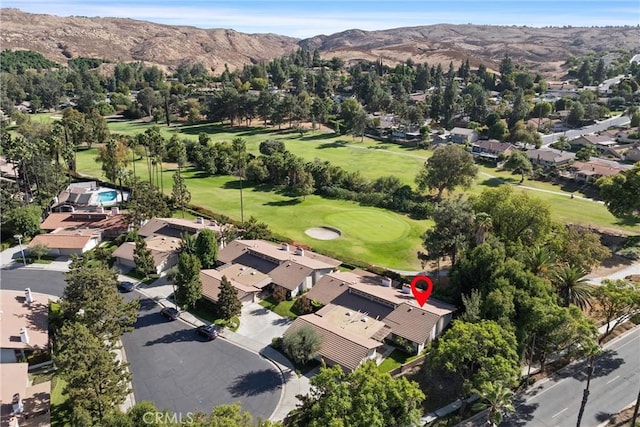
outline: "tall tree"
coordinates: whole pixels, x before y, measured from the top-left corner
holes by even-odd
[[[214,268],[217,261],[219,242],[216,234],[212,229],[205,228],[198,233],[195,244],[196,254],[203,268]]]
[[[74,407],[88,412],[94,420],[101,421],[110,412],[125,400],[126,396],[131,392],[129,385],[131,377],[125,364],[118,359],[116,355],[100,335],[96,335],[83,323],[74,322],[62,327],[57,339],[57,346],[59,350],[54,353],[54,360],[61,373],[61,377],[67,382],[64,391]]]
[[[604,321],[606,325],[606,330],[600,339],[601,341],[612,333],[614,328],[626,321],[632,315],[640,310],[640,286],[624,280],[607,280],[603,280],[603,284],[594,288],[593,297],[596,303],[598,317]]]
[[[117,273],[103,264],[96,267],[90,267],[83,263],[74,263],[73,263],[69,272],[65,274],[66,285],[61,300],[61,310],[65,319],[70,322],[83,323],[93,335],[115,343],[122,334],[131,330],[137,318],[138,300],[127,302],[117,293]]]
[[[502,383],[498,381],[494,382],[489,381],[483,384],[479,390],[474,390],[474,393],[479,396],[481,400],[478,405],[474,405],[474,409],[481,410],[488,409],[487,418],[493,427],[499,426],[502,422],[505,413],[516,411],[513,403],[514,393]]]
[[[562,267],[554,272],[552,279],[562,303],[566,306],[573,304],[583,310],[590,306],[590,300],[593,290],[593,286],[589,284],[584,277],[586,273],[582,269],[570,267]]]
[[[301,400],[300,406],[290,414],[290,426],[295,427],[353,426],[358,427],[412,427],[421,425],[422,408],[421,404],[425,397],[416,383],[408,380],[404,377],[395,379],[387,373],[381,373],[373,362],[368,362],[348,375],[338,366],[327,368],[321,368],[319,374],[311,378],[311,394],[297,397]]]
[[[619,217],[632,216],[630,217],[640,218],[640,165],[636,164],[633,169],[628,170],[609,177],[605,177],[601,178],[597,181],[597,185],[600,189],[600,194],[608,209],[614,216]]]
[[[172,199],[173,203],[181,209],[183,219],[184,217],[184,211],[186,204],[187,206],[191,199],[191,194],[186,186],[184,178],[181,175],[179,170],[173,176]]]
[[[144,275],[145,278],[152,274],[156,273],[156,268],[154,259],[151,250],[148,248],[145,240],[141,238],[138,238],[135,243],[135,247],[133,255],[133,259],[136,266],[137,271]]]
[[[510,186],[504,185],[497,188],[486,189],[478,196],[471,199],[476,213],[485,212],[492,218],[492,233],[507,243],[515,243],[519,241],[528,244],[534,244],[544,241],[551,228],[551,216],[549,207],[546,203],[523,192],[517,192]]]
[[[508,157],[507,161],[503,165],[504,169],[511,170],[517,173],[521,173],[521,179],[520,183],[524,182],[525,176],[530,175],[533,171],[533,167],[531,162],[525,154],[518,150],[516,150]]]
[[[226,276],[223,276],[218,297],[218,303],[217,307],[219,316],[226,320],[230,320],[231,318],[240,314],[242,305],[238,297],[237,289],[229,282]]]
[[[458,375],[464,383],[465,393],[469,392],[473,389],[479,389],[485,383],[489,381],[500,381],[509,386],[513,385],[519,376],[519,359],[516,349],[516,340],[513,332],[502,328],[497,322],[484,320],[476,323],[468,323],[460,321],[454,321],[453,325],[438,341],[437,345],[430,354],[428,368],[433,369],[442,369]]]
[[[435,151],[433,155],[425,164],[423,169],[421,169],[415,179],[418,187],[421,191],[427,188],[434,189],[438,191],[436,198],[440,201],[444,190],[453,191],[457,186],[469,187],[477,175],[478,169],[474,162],[472,155],[460,147],[455,145],[448,145]]]
[[[173,280],[177,287],[176,297],[180,305],[187,306],[193,308],[198,300],[202,297],[202,284],[199,276],[201,265],[198,256],[184,252],[179,255],[177,268],[173,276]]]
[[[170,212],[164,196],[157,188],[153,187],[147,182],[134,181],[131,186],[131,193],[126,216],[129,223],[138,228],[145,220],[156,217],[166,217],[170,216]]]
[[[241,138],[234,138],[232,142],[233,162],[234,173],[240,178],[240,193],[241,215],[241,221],[244,222],[244,210],[243,187],[243,181],[246,176],[246,169],[248,156],[246,149],[246,141]]]
[[[435,223],[434,227],[425,232],[424,237],[423,245],[427,252],[428,259],[436,260],[444,256],[449,256],[453,265],[455,265],[458,253],[467,247],[472,238],[474,230],[474,213],[472,207],[468,201],[460,196],[444,199],[435,209],[432,217]]]

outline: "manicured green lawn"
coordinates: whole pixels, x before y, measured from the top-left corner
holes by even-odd
[[[317,250],[322,250],[341,259],[354,259],[382,266],[406,270],[414,270],[421,267],[416,255],[421,245],[421,236],[433,222],[426,220],[419,221],[383,209],[361,206],[354,202],[321,198],[315,195],[308,196],[304,199],[286,196],[267,186],[253,186],[245,184],[243,192],[245,219],[253,216],[267,223],[275,233],[306,244]],[[191,203],[228,216],[235,220],[241,220],[239,182],[235,177],[225,176],[206,177],[191,168],[182,172],[192,197]],[[304,233],[307,228],[327,225],[340,229],[344,234],[338,239],[326,241],[313,239]],[[99,164],[92,162],[96,151],[92,149],[78,153],[78,169],[87,175],[98,174],[102,176]],[[174,169],[166,169],[163,175],[165,193],[170,193]],[[144,177],[146,173],[146,162],[136,162],[137,175]]]
[[[395,349],[389,356],[385,358],[378,368],[381,372],[388,372],[394,369],[419,357],[421,354],[415,355],[410,355],[400,350]]]
[[[245,217],[254,216],[270,225],[274,232],[344,259],[350,258],[382,266],[400,269],[417,269],[421,266],[415,255],[421,246],[421,236],[433,222],[412,220],[406,216],[380,209],[360,206],[353,202],[326,199],[311,195],[305,199],[286,196],[267,186],[248,186],[243,190]],[[431,155],[430,151],[375,141],[365,138],[363,142],[356,138],[318,131],[309,132],[304,135],[286,130],[281,131],[256,127],[231,127],[214,124],[202,124],[189,126],[159,127],[166,138],[177,132],[179,136],[194,139],[202,132],[208,134],[212,141],[230,141],[236,137],[244,137],[249,152],[258,154],[259,143],[267,139],[279,139],[285,142],[287,149],[309,161],[318,158],[340,166],[349,171],[359,171],[369,179],[391,174],[397,176],[406,184],[414,185],[413,180],[417,172]],[[602,204],[582,200],[578,197],[572,199],[559,186],[549,183],[526,180],[524,185],[544,190],[563,193],[567,196],[526,189],[520,189],[548,202],[555,220],[638,231],[640,227],[636,224],[626,224],[612,216]],[[240,220],[240,205],[239,182],[233,177],[207,177],[194,170],[187,170],[183,172],[192,196],[191,203],[228,216],[236,220]],[[501,184],[498,180],[489,178],[486,174],[513,182],[519,181],[519,176],[482,165],[479,177],[467,193],[478,194],[484,189]],[[95,161],[96,149],[77,152],[78,170],[88,176],[103,177],[101,165]],[[303,233],[308,227],[327,225],[340,229],[343,234],[340,238],[328,241],[315,240]],[[114,132],[133,134],[143,131],[154,124],[136,121],[111,123],[109,128]],[[166,165],[162,178],[165,192],[170,194],[174,169]],[[144,178],[149,176],[146,160],[137,160],[135,166],[137,175]]]
[[[65,427],[70,425],[71,409],[67,401],[67,395],[63,394],[63,390],[67,383],[58,375],[54,375],[52,379],[51,388],[51,426],[58,427]]]
[[[295,319],[299,314],[292,311],[292,307],[296,300],[287,300],[277,303],[270,297],[266,299],[259,302],[260,305],[272,311],[281,316],[286,318]]]

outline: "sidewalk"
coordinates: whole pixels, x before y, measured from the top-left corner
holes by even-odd
[[[225,329],[218,336],[248,351],[258,354],[272,363],[281,373],[283,387],[279,402],[271,416],[270,420],[283,420],[286,416],[299,402],[296,396],[309,394],[310,388],[310,377],[316,374],[315,369],[303,376],[298,377],[292,364],[286,357],[269,345],[265,345],[253,339]],[[168,281],[166,277],[161,277],[153,283],[139,287],[137,291],[150,298],[163,307],[174,306],[174,302],[167,298],[173,293],[173,287]],[[179,319],[195,327],[207,323],[187,311],[181,311]],[[130,280],[130,278],[125,279],[126,276],[121,276],[123,280]]]
[[[19,245],[17,245],[0,252],[0,268],[5,269],[12,269],[21,268],[43,270],[60,271],[65,272],[69,270],[70,261],[69,257],[63,256],[58,257],[57,259],[47,264],[32,263],[25,265],[24,263]],[[22,248],[26,254],[27,248],[23,243]]]

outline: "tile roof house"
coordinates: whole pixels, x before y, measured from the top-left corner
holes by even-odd
[[[0,427],[41,427],[50,426],[51,380],[31,386],[27,363],[5,363],[0,365]]]
[[[316,313],[297,317],[284,333],[285,337],[304,327],[308,327],[316,331],[321,338],[322,344],[317,357],[321,359],[329,366],[339,365],[347,372],[352,371],[365,362],[376,358],[376,349],[384,345],[381,341],[370,337],[385,328],[384,323],[371,318],[364,314],[351,312],[343,307],[332,305],[328,305]]]
[[[238,293],[238,297],[241,302],[254,302],[257,295],[272,282],[270,277],[254,269],[238,264],[231,265],[226,265],[218,269],[205,269],[200,271],[200,278],[203,287],[202,296],[212,302],[217,303],[223,276],[227,278],[236,289]]]
[[[178,253],[181,243],[180,238],[173,238],[162,236],[153,236],[146,239],[147,247],[151,252],[153,257],[156,274],[161,274],[177,264],[178,258]],[[123,269],[132,269],[136,267],[134,259],[135,242],[125,242],[113,252],[112,256],[115,258],[117,266]]]
[[[478,140],[479,135],[478,132],[472,129],[455,127],[450,131],[450,138],[452,142],[459,144],[470,144]]]
[[[564,176],[579,182],[589,183],[593,183],[602,177],[615,175],[627,170],[632,166],[624,165],[618,163],[601,159],[594,160],[596,159],[585,162],[574,162]]]
[[[417,353],[423,350],[425,345],[440,335],[446,326],[450,323],[455,307],[432,298],[421,308],[410,293],[410,286],[406,285],[401,289],[393,288],[391,279],[361,270],[355,270],[350,272],[333,272],[323,277],[304,297],[326,306],[317,313],[318,314],[328,306],[340,306],[359,315],[365,314],[384,324],[384,328],[369,337],[381,341],[385,339],[398,343],[403,342],[403,347],[410,346],[413,352]]]
[[[593,134],[591,135],[583,135],[568,142],[572,145],[578,145],[582,146],[593,145],[601,149],[618,144],[615,138],[608,134],[604,134],[600,135]]]
[[[73,212],[51,213],[41,224],[42,229],[51,233],[38,235],[30,242],[29,247],[41,244],[50,248],[49,255],[54,256],[77,254],[81,254],[96,247],[104,239],[113,238],[127,231],[129,227],[124,216],[114,207],[110,212],[77,211]]]
[[[541,148],[539,149],[526,150],[526,155],[533,164],[549,168],[562,166],[571,163],[575,158],[575,154],[570,152],[549,148]]]
[[[129,227],[124,215],[120,213],[116,208],[109,212],[99,212],[81,211],[58,213],[52,213],[47,216],[40,226],[40,228],[46,231],[76,230],[81,229],[87,229],[99,231],[103,239],[115,237],[121,234],[128,231]]]
[[[312,288],[321,277],[335,270],[342,262],[298,247],[293,249],[286,243],[279,245],[261,240],[235,240],[226,245],[218,254],[218,262],[224,264],[241,264],[255,269],[270,276],[274,285],[285,288],[290,297],[294,297],[304,291]]]
[[[221,228],[217,223],[199,218],[192,220],[173,218],[152,218],[142,225],[138,231],[138,235],[144,238],[147,243],[147,247],[152,251],[157,274],[161,274],[176,265],[178,260],[178,250],[181,244],[181,237],[183,233],[192,234],[196,234],[200,231],[206,228],[218,233],[220,232]],[[125,269],[135,268],[135,263],[133,259],[133,252],[135,248],[135,242],[124,242],[113,254],[117,265]]]
[[[498,158],[501,154],[508,155],[516,148],[513,144],[499,141],[497,140],[483,140],[472,143],[471,148],[471,154],[475,157],[495,162],[497,162]]]
[[[50,405],[51,381],[31,386],[27,363],[17,363],[18,355],[22,356],[33,351],[45,350],[48,346],[48,296],[30,292],[1,290],[0,295],[0,317],[1,321],[0,336],[0,426],[42,427],[50,425]]]
[[[53,233],[36,235],[31,241],[26,249],[30,249],[37,245],[43,245],[49,248],[47,255],[52,256],[69,256],[73,254],[82,254],[98,246],[101,241],[100,233],[89,230],[81,231],[71,231],[64,230]]]

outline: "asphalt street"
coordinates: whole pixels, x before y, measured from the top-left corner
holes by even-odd
[[[14,268],[12,269],[4,269],[0,270],[0,288],[10,290],[23,290],[28,287],[34,292],[57,296],[62,296],[66,283],[62,272],[54,271],[50,271],[22,268]]]
[[[151,299],[143,298],[135,330],[122,337],[133,378],[133,385],[136,401],[149,400],[154,402],[158,408],[165,408],[172,412],[184,414],[196,411],[210,412],[214,406],[238,402],[255,417],[268,419],[277,405],[282,391],[280,374],[272,365],[260,356],[236,346],[221,338],[209,342],[196,335],[194,328],[180,321],[169,321],[160,315],[160,308]]]
[[[160,308],[153,300],[143,297],[134,331],[125,334],[122,338],[133,379],[134,394],[137,401],[150,400],[159,408],[182,414],[183,419],[191,412],[200,410],[208,413],[217,405],[238,402],[255,417],[268,419],[279,402],[282,389],[280,375],[271,364],[258,355],[236,346],[220,338],[210,342],[197,336],[193,327],[180,321],[169,322],[159,314]],[[63,272],[18,268],[0,270],[0,288],[11,290],[23,290],[29,286],[33,292],[61,296],[66,285]],[[127,299],[141,297],[136,291],[124,295]]]
[[[620,116],[598,122],[598,123],[581,128],[569,130],[565,132],[560,132],[542,136],[542,146],[545,147],[557,141],[559,137],[564,135],[570,141],[583,135],[603,131],[613,126],[620,126],[628,124],[631,118],[627,115]]]
[[[590,385],[590,392],[583,416],[581,426],[586,427],[597,426],[605,421],[612,415],[634,402],[640,388],[640,329],[636,329],[605,349],[597,359]],[[588,363],[582,362],[563,370],[549,381],[523,395],[515,402],[516,414],[509,417],[504,425],[513,426],[534,426],[538,427],[563,426],[575,426],[588,374]]]

